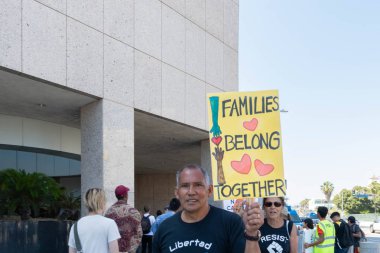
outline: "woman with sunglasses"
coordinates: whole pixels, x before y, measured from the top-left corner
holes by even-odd
[[[298,253],[298,244],[297,229],[295,225],[292,221],[286,220],[283,217],[282,212],[285,207],[284,197],[271,197],[269,198],[263,198],[263,207],[265,214],[264,224],[260,227],[261,237],[259,242],[261,253],[272,253],[276,252],[289,253]]]

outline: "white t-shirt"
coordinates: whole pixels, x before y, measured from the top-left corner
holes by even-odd
[[[92,215],[83,217],[79,220],[77,226],[79,238],[82,246],[83,252],[87,253],[104,253],[109,252],[108,243],[120,238],[120,234],[117,226],[114,220],[105,217],[100,215]],[[68,245],[71,247],[76,249],[74,234],[74,226],[72,226],[70,232]]]
[[[304,229],[304,243],[308,243],[309,244],[314,242],[315,230],[313,229]],[[306,253],[313,253],[313,247],[308,247],[310,248],[304,249],[304,251]]]

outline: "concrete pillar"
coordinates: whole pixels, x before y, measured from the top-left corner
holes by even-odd
[[[134,112],[133,108],[104,99],[99,101],[89,104],[81,108],[81,148],[82,152],[81,159],[81,191],[83,196],[88,189],[94,187],[102,188],[106,191],[107,203],[107,208],[116,201],[114,194],[114,190],[117,185],[122,184],[130,188],[129,197],[129,203],[134,205],[134,174]]]
[[[201,142],[201,167],[205,169],[208,173],[210,177],[211,181],[212,181],[211,162],[210,147],[209,140],[204,140],[202,141]],[[209,200],[209,203],[214,206],[221,207],[222,209],[223,205],[223,201],[214,201],[213,195]]]

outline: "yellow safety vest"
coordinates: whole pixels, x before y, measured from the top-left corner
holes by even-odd
[[[323,220],[318,223],[319,228],[323,231],[324,235],[324,241],[320,244],[314,246],[314,253],[334,253],[335,235],[335,231],[334,224],[331,222],[327,220]],[[315,229],[316,233],[316,236],[315,241],[319,240],[318,229]]]

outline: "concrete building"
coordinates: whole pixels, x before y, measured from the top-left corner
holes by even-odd
[[[331,202],[328,203],[325,199],[310,199],[309,202],[309,210],[314,211],[316,211],[319,206],[324,206],[328,208],[328,209],[335,208],[335,204],[334,204]]]
[[[238,90],[238,0],[0,0],[0,170],[9,167],[42,172],[52,176],[68,189],[84,192],[90,187],[102,187],[107,191],[109,205],[115,201],[113,190],[116,185],[124,184],[131,188],[130,202],[140,209],[146,203],[154,210],[163,208],[174,194],[175,180],[175,171],[186,163],[198,163],[208,169],[210,162],[206,100],[206,93]]]

